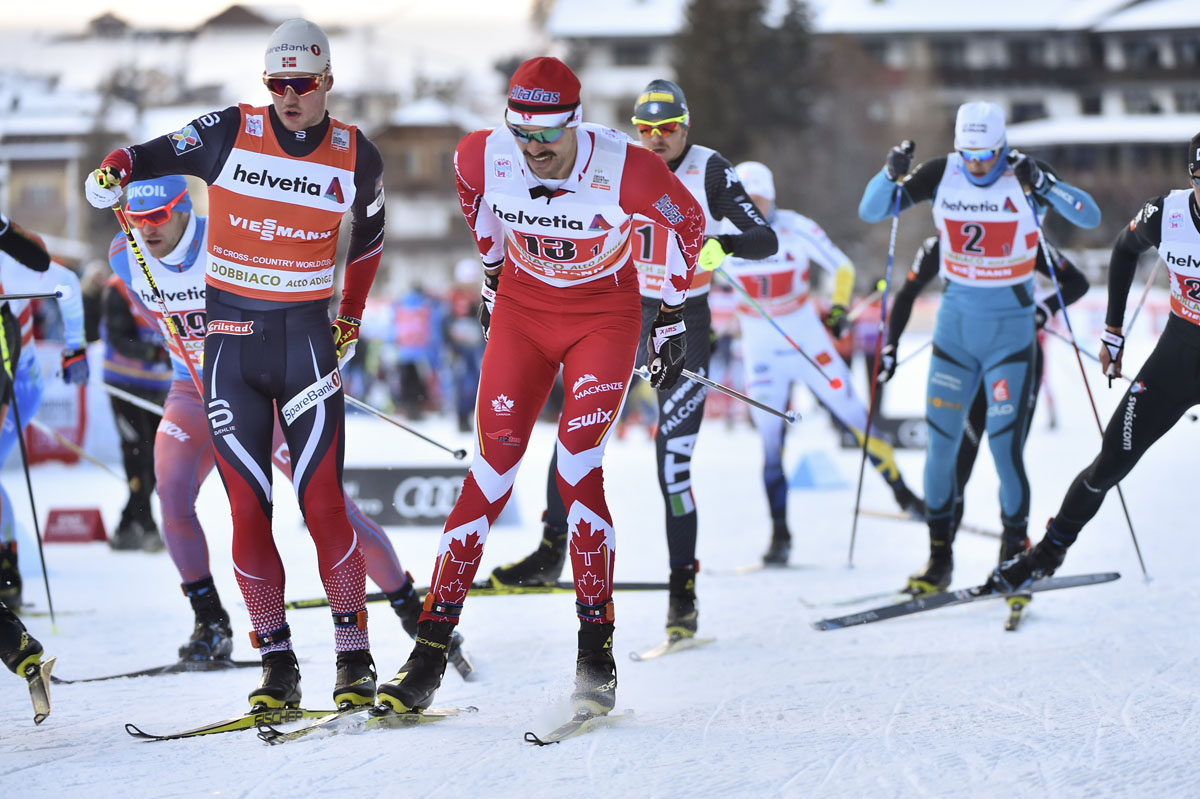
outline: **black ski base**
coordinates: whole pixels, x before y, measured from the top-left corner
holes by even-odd
[[[992,591],[985,584],[971,588],[930,594],[903,602],[886,605],[858,613],[824,619],[811,623],[813,628],[820,631],[833,630],[881,621],[920,612],[992,598],[1009,597],[1015,595]],[[1049,577],[1035,582],[1017,595],[1104,583],[1119,579],[1120,574],[1116,572]]]
[[[179,661],[172,664],[110,675],[77,679],[64,679],[53,675],[50,680],[55,684],[78,684],[129,678],[167,675],[192,672],[206,672],[245,668],[261,668],[262,660],[242,660],[221,659],[201,661]]]

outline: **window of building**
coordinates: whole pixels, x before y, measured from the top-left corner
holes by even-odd
[[[967,65],[966,60],[966,47],[964,41],[953,39],[933,40],[931,47],[934,66],[940,69],[965,69]]]
[[[1082,114],[1088,116],[1096,116],[1101,114],[1102,108],[1102,97],[1100,93],[1095,91],[1083,93],[1080,98]]]
[[[1010,66],[1015,69],[1039,68],[1046,66],[1046,54],[1044,42],[1039,40],[1016,40],[1009,43],[1009,50]]]
[[[863,42],[862,47],[864,51],[872,60],[881,65],[886,65],[887,49],[887,42],[881,39],[876,39]]]
[[[1127,69],[1140,69],[1155,68],[1160,67],[1158,47],[1152,42],[1139,39],[1132,39],[1124,42],[1123,47]]]
[[[1194,36],[1184,38],[1180,39],[1175,42],[1175,49],[1178,67],[1193,67],[1200,66],[1200,37]]]
[[[651,63],[652,50],[650,44],[639,42],[622,42],[615,45],[613,49],[613,58],[615,66],[645,66]]]
[[[1131,114],[1161,114],[1163,110],[1153,95],[1143,90],[1126,90],[1123,95],[1125,111]]]
[[[1011,122],[1016,123],[1048,117],[1043,101],[1037,99],[1036,101],[1016,102],[1012,103],[1011,118]]]
[[[1175,100],[1175,110],[1179,113],[1200,113],[1200,88],[1185,88],[1176,90],[1174,94]]]

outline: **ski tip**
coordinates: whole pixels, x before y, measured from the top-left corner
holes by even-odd
[[[524,733],[524,740],[528,743],[541,747],[559,743],[561,742],[556,740],[547,741],[543,740],[530,730]]]
[[[629,654],[630,661],[638,662],[642,660],[641,654],[635,651],[631,651]]]
[[[131,723],[126,723],[124,726],[125,731],[131,736],[138,738],[149,738],[153,737]]]

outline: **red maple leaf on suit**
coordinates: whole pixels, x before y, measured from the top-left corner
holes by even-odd
[[[590,604],[592,604],[603,595],[606,584],[604,580],[592,571],[587,571],[577,582],[577,588],[580,594],[587,598]]]
[[[576,532],[571,538],[571,543],[574,553],[583,557],[585,567],[589,568],[593,566],[592,557],[601,555],[606,549],[606,538],[603,528],[596,529],[588,522],[581,519],[576,524]],[[602,564],[596,564],[599,568]]]
[[[674,274],[669,277],[672,285],[677,291],[682,292],[686,291],[689,287],[691,283],[691,274],[685,275]]]
[[[461,541],[455,538],[451,540],[448,546],[448,552],[453,563],[457,564],[458,568],[457,574],[462,575],[468,567],[476,565],[482,554],[483,548],[477,532],[472,532]]]

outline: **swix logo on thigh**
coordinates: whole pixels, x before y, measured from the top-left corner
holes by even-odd
[[[207,323],[206,335],[224,334],[233,335],[251,335],[253,327],[253,320],[241,322],[228,320],[212,320]]]
[[[1010,400],[1010,394],[1006,377],[993,382],[991,389],[993,402],[1004,402]]]
[[[320,378],[308,387],[304,389],[283,406],[281,410],[285,423],[290,426],[293,422],[313,407],[338,391],[341,385],[340,374],[336,366],[331,372]]]
[[[568,431],[573,431],[597,424],[606,423],[610,422],[613,418],[615,414],[615,410],[607,410],[598,409],[593,412],[576,417],[570,420],[567,427]]]

